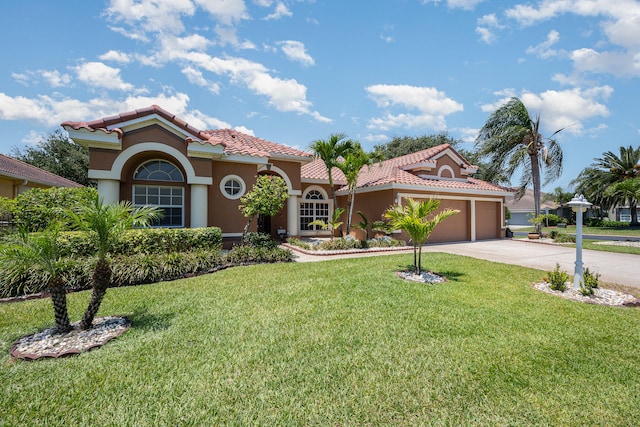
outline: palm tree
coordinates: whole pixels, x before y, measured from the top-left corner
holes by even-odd
[[[368,228],[370,224],[368,219],[365,214],[361,211],[360,210],[355,213],[360,216],[361,220],[357,223],[353,225],[353,228],[356,228],[364,231],[365,235],[365,240],[369,240],[369,232]]]
[[[440,200],[434,199],[428,199],[420,202],[408,197],[406,201],[406,206],[395,205],[387,209],[384,216],[390,220],[390,224],[393,229],[398,229],[407,232],[413,244],[414,252],[414,270],[416,274],[420,274],[421,270],[421,261],[422,245],[429,237],[437,225],[447,218],[460,212],[459,210],[450,209],[446,209],[433,216],[429,219],[431,213],[439,208]]]
[[[488,168],[485,172],[485,177],[492,182],[499,178],[511,179],[516,170],[524,168],[520,182],[520,186],[515,196],[517,201],[524,195],[526,188],[532,185],[534,193],[535,217],[540,216],[540,205],[541,169],[545,167],[546,173],[545,184],[556,179],[561,175],[563,154],[560,146],[554,139],[548,139],[546,143],[539,132],[540,116],[532,119],[524,104],[519,99],[514,97],[509,102],[492,113],[481,130],[476,140],[476,146],[480,155],[489,159]],[[541,224],[538,224],[536,232],[541,232]],[[552,137],[562,130],[553,132]]]
[[[637,205],[640,200],[640,176],[639,178],[627,179],[612,184],[605,192],[605,196],[612,198],[612,199],[622,201],[630,206],[631,220],[630,226],[638,225],[637,218]]]
[[[134,207],[130,202],[124,201],[117,204],[106,204],[97,196],[85,204],[81,205],[76,212],[71,213],[73,223],[80,229],[89,233],[94,237],[97,244],[97,261],[92,276],[92,292],[91,299],[80,323],[81,329],[91,329],[94,318],[100,306],[111,280],[112,272],[111,265],[107,257],[118,237],[124,230],[134,227],[143,227],[158,219],[161,214],[160,210],[152,206]]]
[[[346,224],[346,234],[349,235],[351,227],[358,178],[360,171],[364,166],[370,167],[376,160],[381,159],[380,153],[366,153],[362,148],[360,144],[355,142],[351,149],[347,151],[343,157],[343,161],[337,163],[337,167],[342,171],[347,181],[348,191],[348,208]]]
[[[337,167],[339,159],[347,154],[353,147],[354,143],[350,140],[346,139],[346,135],[339,133],[335,134],[331,134],[328,140],[316,140],[311,143],[310,147],[314,154],[323,161],[327,169],[330,188],[334,205],[334,209],[337,208],[337,199],[333,182],[332,171],[333,167]]]
[[[61,254],[58,237],[60,228],[56,222],[52,222],[42,233],[29,233],[22,231],[0,249],[0,268],[9,273],[9,278],[21,276],[26,270],[37,270],[43,273],[46,278],[46,286],[51,295],[54,311],[56,328],[59,333],[69,332],[72,328],[68,317],[66,291],[63,276],[64,260]]]
[[[634,149],[631,145],[627,147],[621,146],[619,150],[619,155],[610,151],[603,153],[603,158],[595,158],[593,163],[582,171],[572,183],[580,193],[584,194],[588,199],[606,209],[629,201],[632,212],[631,225],[638,226],[637,217],[637,202],[633,202],[633,199],[628,200],[619,192],[611,191],[607,193],[607,189],[617,183],[640,177],[640,146]]]

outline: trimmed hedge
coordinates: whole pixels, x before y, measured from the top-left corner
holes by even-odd
[[[185,252],[199,250],[219,250],[222,245],[222,236],[221,229],[217,227],[209,227],[205,228],[177,229],[159,228],[133,229],[124,232],[114,246],[112,253],[123,255],[146,254],[163,254],[175,252]],[[92,256],[96,251],[96,245],[91,235],[84,232],[64,232],[59,234],[63,256],[76,257],[83,257]]]
[[[130,255],[119,255],[111,258],[112,272],[111,287],[130,286],[172,280],[199,274],[210,273],[229,266],[263,263],[288,262],[294,260],[291,251],[277,247],[273,248],[242,246],[237,246],[225,255],[220,249],[151,254],[141,253]],[[4,272],[0,270],[0,298],[12,297],[43,292],[47,281],[46,273],[32,269],[23,271],[15,280],[10,280]],[[93,269],[96,259],[92,257],[72,257],[65,259],[64,278],[67,289],[74,290],[90,289]]]

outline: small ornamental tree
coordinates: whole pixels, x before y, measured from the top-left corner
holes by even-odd
[[[259,215],[273,216],[283,208],[284,204],[288,197],[288,193],[286,183],[281,177],[269,175],[259,175],[251,191],[247,193],[240,199],[241,203],[239,207],[243,215],[247,218],[247,222],[244,228],[243,235],[243,240],[247,233],[254,218]]]
[[[393,229],[406,231],[409,236],[413,244],[414,252],[414,269],[416,274],[420,274],[421,270],[421,259],[422,245],[429,237],[432,232],[438,224],[447,218],[460,212],[459,210],[450,209],[446,209],[433,216],[429,215],[439,208],[440,200],[434,199],[428,199],[420,202],[408,197],[406,201],[406,206],[395,205],[387,209],[384,216],[390,220],[390,225]]]

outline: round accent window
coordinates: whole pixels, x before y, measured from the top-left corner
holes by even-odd
[[[237,199],[243,196],[246,190],[246,186],[242,178],[236,175],[228,175],[221,180],[220,185],[220,189],[222,193],[226,198],[233,199]]]

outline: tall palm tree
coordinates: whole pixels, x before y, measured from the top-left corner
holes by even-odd
[[[343,161],[337,163],[337,167],[342,171],[347,181],[348,191],[348,209],[346,223],[346,234],[349,235],[352,222],[353,211],[355,203],[355,195],[357,188],[357,183],[360,171],[365,166],[369,167],[377,160],[383,159],[379,153],[368,153],[364,151],[359,143],[354,142],[352,147],[343,157]]]
[[[338,167],[339,162],[338,160],[346,155],[352,149],[354,145],[353,141],[347,139],[346,135],[341,133],[330,134],[329,140],[316,140],[311,143],[310,147],[314,154],[323,161],[327,169],[330,188],[334,205],[334,209],[338,207],[333,180],[332,171],[333,167]]]
[[[94,318],[100,306],[111,280],[112,272],[111,265],[107,257],[118,237],[124,230],[134,227],[143,227],[158,219],[161,214],[160,210],[152,206],[134,207],[130,202],[124,201],[117,204],[105,204],[102,199],[97,196],[85,204],[81,205],[76,212],[71,213],[73,223],[80,229],[89,233],[94,237],[97,244],[97,262],[92,275],[92,292],[91,299],[80,323],[81,329],[91,329]]]
[[[476,140],[476,146],[481,156],[490,159],[485,177],[492,182],[501,177],[510,179],[518,169],[523,169],[519,188],[515,196],[518,201],[524,194],[527,187],[533,185],[535,217],[540,216],[541,188],[541,169],[545,169],[546,174],[545,184],[557,179],[562,174],[562,165],[563,155],[562,150],[557,141],[548,138],[546,143],[539,132],[540,116],[532,119],[527,109],[520,99],[513,97],[509,102],[492,113],[481,130]],[[537,232],[541,232],[541,224],[537,224]],[[552,137],[563,130],[553,132]]]
[[[0,268],[9,273],[9,277],[22,275],[25,270],[37,270],[43,273],[46,278],[46,287],[51,295],[54,311],[56,328],[59,333],[69,332],[72,328],[68,317],[66,291],[63,276],[64,260],[61,253],[58,237],[60,228],[56,222],[52,222],[42,233],[29,233],[22,231],[0,249]]]
[[[603,153],[603,158],[595,158],[593,163],[582,171],[572,183],[578,192],[583,194],[594,203],[608,209],[618,204],[623,204],[629,201],[632,212],[631,225],[638,226],[637,215],[637,203],[622,196],[620,192],[611,191],[607,192],[608,188],[617,183],[640,177],[640,145],[635,149],[631,146],[626,147],[620,146],[618,155],[610,151]]]
[[[387,209],[384,216],[390,220],[390,226],[394,229],[399,229],[407,232],[413,244],[414,252],[414,270],[416,274],[420,274],[421,270],[421,261],[422,245],[429,237],[437,225],[447,218],[460,212],[461,211],[448,208],[429,218],[431,213],[439,208],[440,200],[434,199],[428,199],[420,202],[408,197],[406,201],[406,206],[395,205]]]

